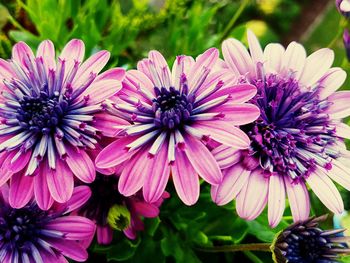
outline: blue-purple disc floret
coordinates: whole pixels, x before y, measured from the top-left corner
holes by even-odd
[[[308,176],[314,170],[316,165],[318,165],[327,169],[331,169],[331,159],[339,156],[336,144],[335,128],[326,112],[327,109],[331,103],[326,99],[320,100],[318,94],[321,87],[317,85],[307,89],[300,86],[298,81],[291,76],[290,78],[280,78],[276,75],[272,74],[253,81],[258,89],[257,96],[251,101],[261,109],[261,116],[255,122],[244,127],[252,141],[252,146],[248,154],[259,158],[260,165],[265,170],[267,174],[275,173],[288,176],[294,180],[298,180]]]

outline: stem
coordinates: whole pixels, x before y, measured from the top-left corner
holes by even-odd
[[[242,244],[230,245],[211,247],[206,247],[204,246],[200,247],[196,247],[196,249],[200,251],[212,253],[221,252],[227,252],[246,251],[271,251],[270,248],[271,244],[269,243],[254,243],[250,244]]]
[[[343,18],[342,17],[339,23],[338,30],[336,34],[329,44],[327,45],[329,46],[326,47],[331,48],[335,45],[337,41],[341,36],[345,27],[347,26],[347,21]]]
[[[244,10],[247,5],[248,5],[249,1],[250,0],[243,0],[242,4],[239,7],[236,12],[227,25],[224,30],[220,39],[220,43],[221,42],[228,36],[235,24],[238,19]]]

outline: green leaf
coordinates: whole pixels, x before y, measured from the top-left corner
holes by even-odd
[[[144,221],[145,226],[145,230],[149,235],[153,237],[159,226],[161,222],[162,221],[158,218],[160,217],[155,217],[157,218],[146,218]]]
[[[107,260],[109,261],[113,260],[118,261],[124,261],[130,259],[135,253],[135,252],[141,241],[141,239],[138,239],[136,243],[134,243],[126,238],[123,239],[123,240],[114,245],[110,246],[108,251],[107,254]]]

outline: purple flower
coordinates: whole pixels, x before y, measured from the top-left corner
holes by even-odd
[[[103,110],[103,101],[118,91],[125,73],[123,69],[115,68],[98,75],[109,59],[109,52],[105,51],[98,52],[82,63],[84,55],[84,43],[80,40],[72,40],[64,47],[56,62],[54,46],[51,41],[46,40],[39,45],[36,56],[26,44],[21,42],[13,47],[12,59],[8,61],[0,59],[0,170],[0,186],[10,180],[9,204],[16,208],[24,207],[34,195],[39,207],[45,210],[49,209],[54,200],[61,203],[68,201],[73,193],[74,176],[86,183],[93,182],[95,175],[95,166],[85,150],[95,148],[100,135],[111,135],[110,123],[114,123],[115,117],[107,115]]]
[[[86,248],[81,242],[87,239],[91,239],[96,227],[93,222],[83,217],[67,215],[70,211],[82,205],[86,201],[90,194],[89,188],[85,186],[75,188],[72,198],[69,202],[64,205],[60,204],[55,204],[53,209],[46,211],[41,210],[33,200],[23,207],[18,209],[12,208],[9,204],[9,190],[6,184],[0,188],[0,261],[4,263],[18,263],[33,262],[40,263],[53,262],[68,263],[65,257],[81,262],[86,260],[88,256]]]
[[[246,134],[233,125],[240,125],[248,123],[256,119],[259,114],[258,107],[244,103],[256,94],[256,88],[249,84],[235,85],[236,81],[235,77],[226,70],[218,70],[219,54],[217,49],[213,48],[206,51],[195,60],[191,57],[185,56],[178,56],[175,61],[171,72],[163,56],[158,51],[151,51],[148,58],[138,62],[138,70],[129,70],[123,83],[123,89],[119,92],[118,97],[107,109],[131,124],[123,126],[118,139],[104,149],[96,159],[97,167],[108,168],[124,163],[126,167],[121,174],[118,186],[119,192],[126,196],[133,195],[142,188],[145,201],[154,202],[161,197],[171,174],[178,195],[185,204],[192,205],[198,200],[200,187],[198,175],[211,184],[217,184],[221,182],[222,176],[220,169],[212,154],[203,143],[211,139],[232,147],[245,150],[249,145],[249,139]]]
[[[346,53],[348,60],[349,62],[350,60],[350,35],[348,29],[344,29],[343,36],[343,41]]]
[[[153,218],[158,216],[159,212],[159,207],[164,199],[169,197],[168,193],[164,192],[160,199],[153,203],[146,203],[143,199],[142,194],[138,193],[129,197],[125,197],[118,192],[118,177],[114,175],[105,175],[97,173],[96,179],[90,186],[92,194],[88,201],[80,208],[76,212],[80,215],[84,216],[94,221],[97,227],[97,240],[99,244],[109,244],[112,242],[113,234],[113,229],[110,224],[108,217],[112,216],[114,220],[113,225],[116,230],[123,231],[126,236],[131,239],[135,239],[138,231],[142,231],[144,227],[141,217]],[[113,214],[114,211],[116,215]]]
[[[226,63],[234,74],[242,76],[242,81],[254,84],[258,90],[257,95],[250,101],[260,108],[261,115],[255,122],[241,127],[251,138],[250,150],[238,150],[222,145],[212,151],[223,171],[224,177],[222,184],[212,187],[212,197],[218,205],[223,205],[236,198],[236,208],[240,217],[253,221],[262,211],[268,202],[269,225],[273,227],[279,223],[285,208],[285,199],[287,194],[294,221],[304,220],[309,216],[310,205],[307,184],[324,204],[334,213],[340,213],[344,210],[342,198],[331,179],[350,190],[349,153],[346,149],[343,138],[350,138],[350,128],[341,122],[341,119],[350,115],[350,108],[348,104],[350,97],[350,91],[336,91],[343,83],[347,75],[341,68],[331,68],[334,56],[330,49],[321,49],[307,57],[305,50],[300,44],[293,42],[285,50],[280,44],[269,44],[262,50],[254,34],[249,30],[248,37],[250,54],[240,42],[234,39],[225,40],[222,47]]]
[[[348,0],[336,0],[335,3],[338,10],[342,15],[348,18],[350,15],[350,1]]]

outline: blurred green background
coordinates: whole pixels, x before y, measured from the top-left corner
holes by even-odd
[[[40,41],[51,38],[57,49],[61,49],[72,38],[84,39],[87,56],[101,49],[108,49],[112,54],[109,67],[118,65],[127,68],[134,67],[138,60],[146,56],[149,50],[154,49],[160,50],[171,63],[178,54],[197,55],[212,46],[219,47],[222,40],[229,37],[234,37],[246,43],[246,28],[253,30],[259,38],[263,46],[270,42],[280,42],[285,45],[294,40],[302,43],[309,53],[323,47],[329,47],[335,50],[335,65],[342,67],[350,73],[350,67],[345,55],[342,39],[343,28],[348,24],[337,11],[333,0],[244,0],[240,1],[228,0],[105,0],[32,0],[22,1],[0,0],[0,58],[11,58],[11,48],[15,42],[24,41],[35,49]],[[222,207],[215,206],[210,199],[208,186],[202,185],[200,201],[194,207],[185,207],[174,194],[171,200],[165,202],[159,218],[145,220],[146,230],[136,241],[129,241],[121,233],[115,235],[115,241],[112,246],[106,247],[92,246],[89,262],[125,261],[132,262],[252,262],[260,263],[272,262],[271,254],[262,252],[226,253],[206,253],[196,250],[197,246],[230,244],[256,242],[271,242],[275,234],[291,222],[290,212],[287,207],[284,219],[276,229],[270,229],[267,224],[266,212],[255,221],[247,222],[237,217],[233,204]],[[312,214],[320,215],[328,212],[312,194]],[[350,205],[350,195],[341,188],[347,210]],[[330,217],[326,227],[332,227],[332,221]],[[350,87],[349,77],[343,88]]]

